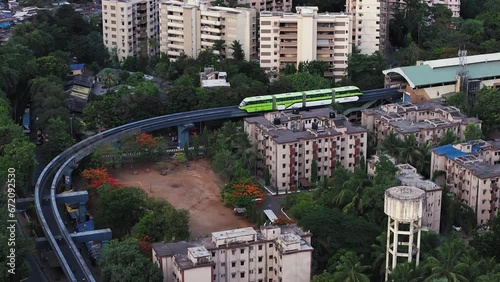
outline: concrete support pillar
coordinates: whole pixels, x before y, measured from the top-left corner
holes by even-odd
[[[195,126],[191,122],[190,124],[180,125],[177,126],[178,131],[178,135],[179,147],[182,148],[186,145],[187,143],[189,147],[189,129]]]
[[[87,215],[86,208],[86,202],[80,202],[79,205],[79,223],[81,223],[85,222],[86,218],[86,213]]]

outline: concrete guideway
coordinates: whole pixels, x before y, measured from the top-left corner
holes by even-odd
[[[56,186],[64,174],[70,174],[80,160],[91,153],[100,145],[113,142],[125,135],[151,131],[174,126],[181,126],[184,132],[186,126],[195,122],[242,117],[252,115],[240,110],[235,106],[225,107],[178,113],[165,116],[156,117],[123,125],[100,133],[78,143],[67,149],[51,161],[44,169],[37,180],[35,188],[35,204],[38,217],[47,241],[56,255],[69,281],[96,281],[82,257],[73,239],[79,236],[70,235],[61,217],[58,204],[60,197],[56,195]],[[366,101],[382,99],[391,99],[402,95],[395,89],[377,89],[364,92],[365,94],[360,100]]]

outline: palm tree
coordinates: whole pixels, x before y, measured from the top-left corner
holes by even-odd
[[[394,269],[393,270],[389,276],[389,281],[394,282],[414,282],[421,281],[423,277],[422,278],[421,268],[416,268],[414,264],[408,263],[401,263],[403,264],[398,264],[396,268]]]
[[[414,134],[408,134],[410,135],[406,135],[400,144],[398,148],[399,154],[398,160],[403,163],[408,163],[414,166],[416,165],[421,158],[421,152],[420,152],[418,147],[418,143]]]
[[[458,137],[455,133],[455,132],[449,129],[443,134],[443,135],[440,139],[440,143],[439,141],[438,146],[442,146],[444,145],[456,143],[458,141]]]
[[[244,52],[241,44],[238,40],[234,40],[231,45],[230,48],[233,52],[232,55],[234,59],[239,61],[243,61],[245,56],[244,57]]]
[[[418,147],[419,155],[419,160],[415,163],[415,167],[420,174],[427,178],[430,177],[431,152],[431,147],[429,143],[423,143]]]
[[[427,282],[434,279],[445,278],[452,282],[466,282],[470,281],[463,275],[463,270],[466,266],[464,263],[460,262],[460,257],[464,254],[465,246],[462,240],[457,239],[446,242],[437,248],[436,256],[431,256],[426,259],[425,266],[427,268],[431,271],[431,275],[423,281]]]
[[[340,258],[340,262],[336,269],[334,273],[334,277],[335,281],[352,282],[369,282],[370,280],[367,275],[363,273],[371,267],[367,266],[362,266],[360,262],[358,257],[352,252],[348,252]]]
[[[225,51],[227,46],[224,40],[215,40],[213,46],[212,45],[213,50],[218,51],[219,53],[219,58],[225,57]]]
[[[385,139],[380,143],[380,148],[383,152],[387,153],[392,156],[397,157],[400,155],[398,154],[401,141],[398,137],[394,132],[390,131],[387,135]]]
[[[372,253],[371,251],[372,267],[373,271],[378,270],[378,275],[380,275],[380,277],[383,277],[385,273],[386,248],[387,242],[387,235],[386,231],[385,231],[380,234],[380,235],[376,237],[376,243],[371,245]]]

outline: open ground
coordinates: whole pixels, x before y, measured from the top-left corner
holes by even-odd
[[[155,168],[154,164],[139,164],[125,165],[123,169],[109,171],[115,177],[125,186],[131,186],[140,188],[147,192],[148,196],[165,199],[178,209],[187,209],[190,213],[190,219],[189,224],[192,237],[199,237],[208,235],[212,232],[252,226],[252,224],[244,218],[236,215],[231,209],[225,207],[221,201],[220,196],[220,188],[224,183],[210,168],[210,162],[206,160],[191,161],[189,167],[181,165],[177,166],[173,161],[167,163],[167,175],[161,175],[159,170]]]

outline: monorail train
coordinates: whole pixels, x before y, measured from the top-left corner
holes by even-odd
[[[276,110],[280,110],[328,105],[332,104],[332,95],[335,91],[335,102],[340,103],[355,102],[363,95],[360,89],[354,86],[347,86],[343,87],[333,88],[289,93],[286,93],[262,96],[250,97],[245,98],[239,105],[239,109],[244,110],[247,112],[259,112]]]

